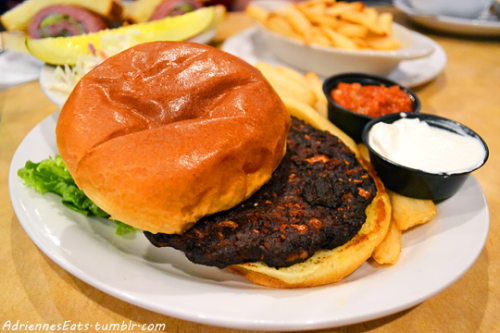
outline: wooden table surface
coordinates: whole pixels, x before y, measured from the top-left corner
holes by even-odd
[[[436,114],[456,120],[467,125],[479,133],[489,145],[490,157],[486,165],[474,173],[485,193],[490,208],[490,230],[486,245],[476,262],[458,281],[439,294],[410,309],[379,319],[346,327],[326,329],[322,332],[500,332],[500,139],[500,39],[462,38],[442,35],[410,26],[435,40],[446,52],[448,61],[444,71],[433,81],[414,89],[422,102],[422,112]],[[7,330],[8,323],[33,324],[90,323],[112,324],[130,322],[140,325],[161,323],[165,324],[164,332],[199,332],[210,333],[241,332],[237,330],[213,327],[181,320],[154,313],[116,299],[81,281],[58,266],[36,247],[21,226],[12,208],[8,191],[8,180],[9,164],[20,142],[34,126],[58,109],[44,95],[37,81],[0,92],[0,177],[0,289],[0,330]],[[240,14],[232,14],[218,36],[220,40],[248,25],[249,21]],[[403,16],[396,13],[398,21],[408,24]]]

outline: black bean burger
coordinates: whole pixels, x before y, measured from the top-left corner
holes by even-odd
[[[362,164],[355,153],[337,137],[290,116],[279,97],[259,71],[236,57],[211,47],[192,43],[159,42],[140,45],[112,57],[93,70],[80,81],[61,111],[56,130],[59,151],[76,183],[88,197],[115,219],[144,230],[146,237],[156,246],[167,246],[182,250],[193,263],[228,269],[262,285],[283,288],[307,287],[335,282],[351,273],[369,258],[374,248],[383,240],[389,224],[391,208],[385,189],[370,167]]]

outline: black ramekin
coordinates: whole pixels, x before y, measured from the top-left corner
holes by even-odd
[[[391,114],[376,118],[369,122],[365,127],[362,134],[363,141],[369,151],[371,162],[381,180],[388,189],[399,194],[410,197],[420,199],[429,199],[434,201],[438,201],[446,199],[454,195],[461,187],[469,175],[486,163],[489,156],[489,151],[487,146],[483,139],[475,132],[469,128],[455,121],[434,115],[426,114],[405,113],[403,114]],[[369,133],[372,127],[379,122],[392,123],[402,118],[400,117],[406,117],[410,119],[417,118],[431,126],[462,135],[468,135],[479,140],[484,147],[485,151],[484,159],[481,164],[474,168],[465,172],[457,173],[430,173],[397,164],[377,153],[369,144]]]
[[[362,133],[364,126],[375,117],[363,115],[347,109],[334,102],[330,95],[331,91],[335,89],[339,83],[359,83],[364,86],[369,85],[383,85],[387,87],[397,85],[410,96],[413,102],[413,113],[419,113],[421,106],[420,101],[414,92],[392,80],[380,76],[362,73],[344,73],[327,78],[324,82],[323,87],[323,91],[327,98],[328,102],[328,119],[337,126],[358,143],[362,141]]]

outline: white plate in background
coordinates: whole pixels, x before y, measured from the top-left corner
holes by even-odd
[[[58,114],[54,114],[44,120],[31,131],[19,146],[12,160],[9,176],[10,197],[19,221],[33,242],[48,256],[71,274],[100,290],[129,303],[166,315],[203,324],[249,330],[310,330],[342,326],[366,321],[389,315],[417,305],[448,287],[468,270],[480,254],[486,241],[489,225],[488,206],[481,188],[472,175],[455,196],[438,204],[438,214],[433,221],[404,233],[402,253],[398,263],[392,266],[380,266],[370,260],[341,282],[321,287],[291,290],[277,290],[259,286],[226,271],[190,263],[181,252],[170,249],[159,249],[152,246],[140,232],[131,237],[115,237],[113,223],[103,219],[85,217],[62,206],[60,197],[52,194],[43,195],[23,185],[23,180],[17,176],[17,170],[24,166],[27,160],[38,162],[56,154],[55,128]]]
[[[416,23],[428,28],[443,32],[457,34],[473,36],[500,36],[500,18],[489,12],[485,12],[476,19],[470,19],[445,16],[434,16],[421,14],[412,7],[408,0],[394,0],[394,6],[409,16],[409,18]]]
[[[421,85],[435,79],[444,68],[447,61],[446,53],[438,44],[430,39],[428,39],[434,48],[434,52],[430,55],[421,59],[402,61],[395,70],[389,73],[387,77],[409,88]],[[266,62],[274,66],[290,66],[278,59],[268,47],[259,33],[256,28],[251,28],[229,38],[222,46],[222,50],[239,57],[253,65],[260,61]]]
[[[353,50],[316,45],[307,45],[303,42],[275,33],[257,22],[256,27],[266,44],[276,57],[291,67],[307,72],[313,72],[323,77],[329,77],[337,74],[349,72],[362,72],[370,74],[386,76],[397,68],[402,61],[406,61],[426,58],[433,53],[435,43],[429,38],[408,29],[396,23],[392,23],[391,35],[402,47],[394,50],[375,50],[371,49]]]

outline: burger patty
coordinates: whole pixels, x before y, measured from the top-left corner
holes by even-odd
[[[222,268],[236,264],[261,261],[272,267],[286,267],[305,260],[321,249],[332,249],[344,244],[356,235],[366,220],[366,209],[376,195],[377,189],[372,178],[359,162],[353,152],[336,137],[327,132],[316,129],[292,117],[292,126],[287,139],[287,151],[285,157],[268,182],[252,196],[241,204],[229,210],[205,217],[196,223],[191,229],[180,235],[144,232],[146,236],[156,247],[171,247],[183,251],[189,260],[195,263]]]

